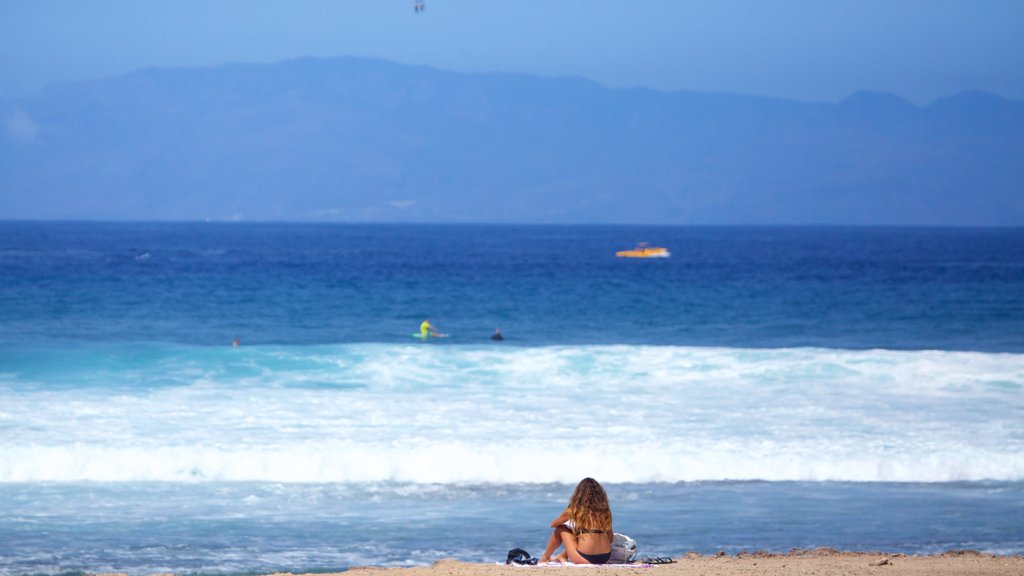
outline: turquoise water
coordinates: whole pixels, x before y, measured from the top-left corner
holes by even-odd
[[[0,485],[4,572],[14,574],[83,570],[123,570],[133,574],[173,571],[180,573],[268,573],[281,570],[331,570],[364,565],[404,566],[428,564],[444,557],[481,562],[503,562],[508,549],[519,546],[537,555],[547,541],[547,524],[564,504],[573,487],[553,484],[481,485],[392,484],[172,483]],[[1019,519],[1024,511],[1024,494],[1020,483],[955,483],[927,484],[741,482],[607,485],[617,529],[637,539],[640,555],[680,555],[692,549],[706,554],[828,546],[846,550],[928,553],[967,548],[1018,555],[1024,547]]]
[[[444,557],[493,562],[515,545],[535,552],[545,543],[545,527],[582,476],[595,476],[609,487],[618,530],[633,535],[649,555],[822,546],[921,553],[964,547],[999,553],[1023,553],[1024,406],[1024,231],[1009,229],[730,228],[40,223],[0,224],[0,575],[89,571],[228,573],[341,569],[355,564],[416,565]],[[671,249],[669,259],[625,260],[613,254],[642,240]],[[408,337],[426,317],[451,337],[421,342]],[[500,326],[505,342],[487,338]]]

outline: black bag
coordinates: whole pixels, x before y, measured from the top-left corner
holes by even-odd
[[[507,555],[506,564],[531,565],[536,565],[539,559],[535,558],[532,558],[528,552],[520,548],[514,548],[509,550]]]

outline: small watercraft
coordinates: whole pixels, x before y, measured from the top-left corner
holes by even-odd
[[[639,244],[632,250],[619,251],[615,253],[617,257],[636,258],[665,258],[671,255],[667,248],[661,247],[654,247],[650,246],[645,242]]]

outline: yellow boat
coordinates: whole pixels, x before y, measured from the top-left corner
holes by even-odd
[[[651,247],[646,244],[648,243],[640,243],[635,249],[615,252],[617,257],[636,258],[665,258],[670,256],[670,252],[665,247]]]

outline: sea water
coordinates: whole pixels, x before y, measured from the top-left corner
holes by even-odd
[[[609,489],[617,530],[634,536],[645,555],[823,546],[918,553],[967,548],[999,553],[1024,553],[1024,245],[1019,229],[741,228],[542,226],[30,223],[0,222],[0,574],[89,571],[227,573],[342,569],[354,565],[417,565],[445,557],[496,562],[517,545],[539,554],[547,529],[580,478],[593,475]],[[626,260],[613,254],[643,240],[670,248],[668,259]],[[427,341],[411,338],[426,317],[448,336]],[[506,340],[489,340],[498,327]]]

